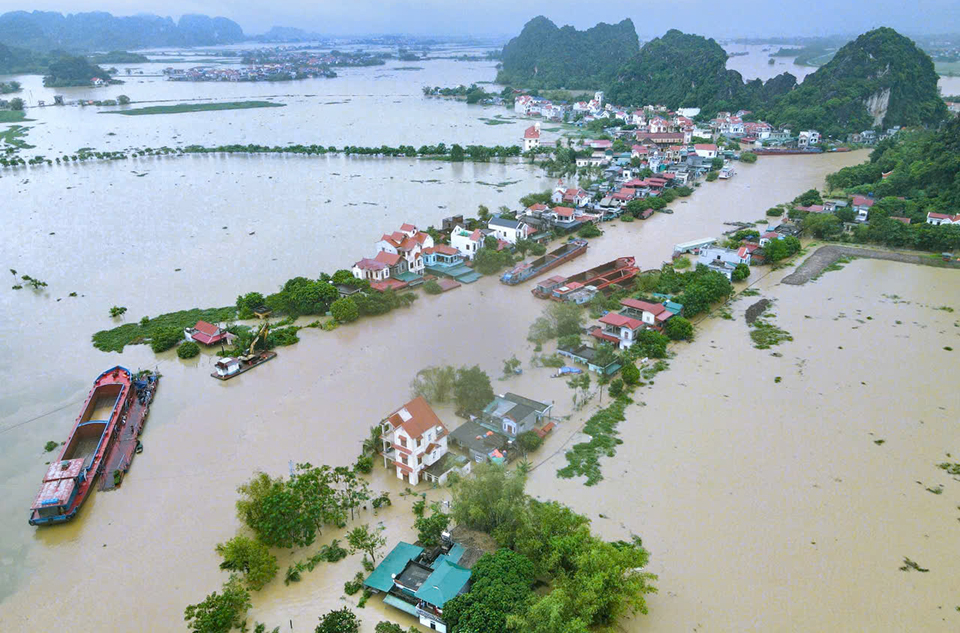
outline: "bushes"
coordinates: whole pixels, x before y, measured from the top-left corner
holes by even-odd
[[[777,262],[798,252],[802,246],[800,242],[796,237],[788,236],[783,239],[772,240],[763,248],[764,254],[767,260],[773,262]]]
[[[345,297],[334,301],[331,306],[331,314],[339,323],[348,323],[356,320],[360,317],[358,305],[350,297]]]
[[[719,176],[717,171],[709,171],[706,176],[706,178],[705,178],[707,182],[713,182],[717,180]]]
[[[732,281],[737,282],[742,281],[748,278],[750,274],[750,269],[748,265],[744,263],[739,263],[737,265],[732,273]]]
[[[422,545],[426,547],[439,545],[441,541],[441,534],[447,529],[450,519],[450,515],[440,512],[437,507],[433,507],[433,513],[430,517],[420,516],[415,521],[414,526],[418,531],[418,540]]]
[[[589,223],[584,226],[578,231],[578,235],[583,238],[593,238],[601,236],[603,233],[595,224]]]
[[[331,611],[320,618],[320,624],[315,628],[315,633],[359,633],[361,621],[346,606],[341,609]]]
[[[640,378],[640,370],[632,363],[627,363],[621,370],[620,374],[622,379],[622,384],[633,386],[639,382]]]
[[[178,346],[177,351],[178,358],[185,359],[193,358],[200,354],[200,348],[198,344],[192,341],[185,341]]]
[[[624,388],[624,382],[621,378],[617,378],[612,380],[609,386],[608,391],[609,395],[614,398],[618,398],[622,395]]]
[[[366,455],[361,455],[357,460],[354,467],[356,471],[364,474],[368,474],[372,471],[374,464],[373,457]]]
[[[678,315],[676,315],[667,320],[664,328],[666,336],[671,340],[675,341],[680,340],[690,340],[693,336],[694,330],[690,321]]]
[[[254,539],[238,535],[224,543],[217,544],[216,552],[224,558],[219,568],[243,573],[244,582],[250,590],[257,591],[261,589],[276,576],[278,569],[276,557],[271,554],[267,546]]]
[[[544,441],[535,431],[529,431],[519,435],[517,438],[518,443],[525,452],[532,452],[541,447]]]
[[[632,348],[643,357],[656,358],[665,358],[667,354],[667,346],[669,339],[664,335],[652,330],[642,330],[637,336]],[[624,377],[624,381],[630,384],[628,380]]]
[[[198,633],[228,633],[234,628],[239,627],[245,619],[247,612],[252,605],[248,591],[243,587],[239,577],[232,576],[230,580],[223,585],[222,593],[213,592],[198,604],[187,606],[184,613],[187,624],[189,630]]]
[[[771,217],[781,217],[784,211],[780,208],[774,207],[766,210],[766,216]]]
[[[740,161],[749,164],[756,163],[758,157],[755,153],[746,151],[740,154]]]
[[[683,197],[689,197],[693,192],[693,188],[686,186],[682,186],[675,189],[678,196]]]
[[[424,291],[428,294],[435,295],[440,294],[444,291],[436,280],[428,280],[424,285]]]
[[[150,342],[152,350],[156,353],[160,353],[169,350],[178,344],[184,337],[184,333],[183,329],[175,326],[168,326],[154,332]]]

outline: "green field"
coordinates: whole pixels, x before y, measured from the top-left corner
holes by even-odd
[[[153,106],[124,110],[119,110],[107,112],[109,114],[118,114],[128,116],[201,112],[207,111],[228,110],[274,107],[283,107],[285,104],[262,101],[241,101],[239,102],[225,102],[190,104],[184,103],[168,106]]]
[[[0,110],[0,123],[14,123],[23,121],[25,118],[25,111],[4,110]]]

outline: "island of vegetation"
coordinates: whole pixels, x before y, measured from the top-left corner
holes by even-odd
[[[527,22],[520,34],[503,47],[501,68],[496,79],[498,84],[536,88],[594,89],[614,79],[619,66],[639,50],[639,42],[632,20],[626,19],[615,25],[601,23],[585,31],[579,31],[570,26],[559,28],[547,18],[539,16]]]
[[[125,51],[110,51],[112,52],[89,55],[87,58],[91,63],[96,64],[107,63],[111,64],[122,63],[142,63],[150,61],[147,56],[137,53],[133,53]]]
[[[64,56],[50,64],[47,75],[43,79],[44,86],[49,87],[89,86],[93,81],[98,79],[104,82],[109,81],[109,74],[103,69],[80,56]]]
[[[164,106],[153,106],[104,112],[110,114],[118,114],[126,116],[134,116],[202,112],[209,111],[280,107],[286,104],[263,101],[240,101],[238,102],[187,103]]]

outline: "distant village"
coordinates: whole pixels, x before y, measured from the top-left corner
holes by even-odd
[[[349,67],[381,65],[385,63],[382,56],[364,53],[345,53],[337,51],[326,53],[279,49],[270,49],[250,52],[242,58],[243,67],[202,66],[186,69],[167,67],[163,72],[170,81],[214,82],[219,81],[246,82],[269,81],[282,81],[315,77],[335,78],[337,74],[331,67]]]

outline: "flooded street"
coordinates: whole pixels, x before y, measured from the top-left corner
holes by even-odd
[[[0,196],[9,201],[0,246],[4,266],[49,282],[46,292],[0,290],[0,455],[0,630],[180,631],[184,607],[217,589],[225,577],[213,547],[236,533],[235,488],[258,471],[286,475],[292,462],[352,464],[370,427],[410,398],[409,381],[425,365],[478,364],[494,378],[512,353],[523,361],[524,374],[493,386],[554,403],[565,420],[535,458],[530,493],[559,500],[592,517],[596,529],[611,540],[639,533],[652,554],[650,570],[660,575],[648,615],[622,624],[628,631],[957,630],[960,587],[960,486],[936,467],[956,446],[955,354],[941,348],[960,348],[956,313],[933,309],[945,305],[960,309],[960,285],[952,271],[861,260],[803,287],[777,285],[783,269],[756,284],[774,303],[776,322],[796,339],[771,350],[753,349],[742,317],[752,298],[734,304],[734,320],[708,319],[650,389],[639,390],[620,430],[624,445],[603,464],[604,482],[593,488],[554,476],[589,411],[574,413],[567,384],[531,367],[527,327],[546,305],[530,296],[531,282],[508,289],[491,277],[441,296],[421,294],[413,307],[327,332],[302,329],[300,344],[279,349],[279,359],[228,383],[209,378],[213,355],[182,361],[172,351],[156,356],[145,346],[129,346],[122,354],[98,352],[90,343],[91,333],[113,326],[109,306],[125,305],[129,321],[177,309],[231,305],[241,292],[270,292],[290,277],[332,272],[374,252],[375,239],[408,220],[423,228],[453,214],[474,215],[478,204],[516,208],[519,196],[554,185],[539,169],[524,164],[452,164],[402,159],[194,156],[2,171]],[[115,129],[119,146],[163,142],[175,128],[185,143],[304,141],[356,145],[447,142],[515,143],[524,123],[488,127],[477,118],[506,112],[423,98],[404,76],[404,95],[387,88],[361,105],[329,107],[354,119],[353,127],[314,105],[262,111],[109,119],[108,127],[85,130],[66,117],[109,117],[66,107],[43,117],[29,140],[80,147]],[[68,525],[40,531],[27,525],[27,512],[45,468],[44,442],[64,440],[95,375],[111,365],[158,367],[164,376],[143,435],[144,449],[119,491],[95,494]],[[763,157],[730,180],[705,184],[688,200],[644,222],[607,224],[586,255],[556,270],[566,275],[626,254],[648,269],[669,258],[674,243],[721,233],[724,222],[761,220],[766,209],[821,184],[826,174],[867,159],[866,151],[818,156]],[[312,631],[320,614],[341,606],[342,585],[360,568],[358,555],[304,574],[302,583],[283,585],[284,568],[343,533],[326,529],[313,548],[280,557],[281,575],[253,599],[252,619],[298,632]],[[389,542],[415,539],[410,498],[400,498],[404,486],[378,466],[372,488],[391,491],[395,506],[361,521],[385,523]],[[367,633],[380,618],[413,624],[375,598],[359,613]],[[927,574],[897,571],[906,556],[931,569]],[[436,85],[464,82],[440,73],[429,76]],[[452,428],[460,421],[443,407],[440,416]],[[142,125],[132,137],[113,125]],[[235,116],[236,127],[213,127]],[[942,496],[924,491],[942,482]]]

